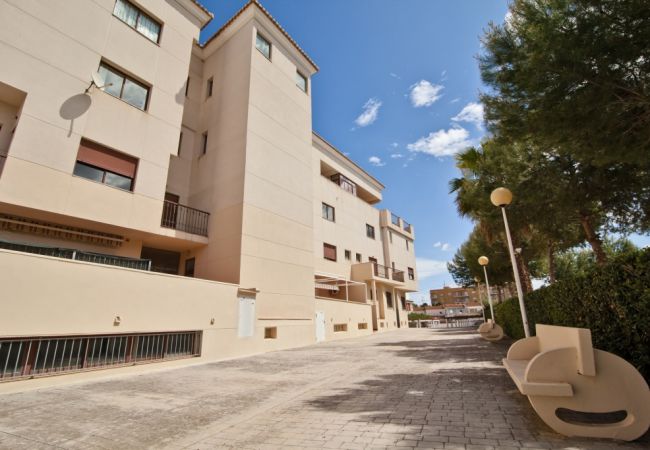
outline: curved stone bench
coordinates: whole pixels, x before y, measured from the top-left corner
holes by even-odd
[[[543,325],[537,324],[536,336],[519,340],[511,346],[503,363],[520,392],[528,397],[537,414],[555,431],[563,435],[620,439],[630,441],[638,438],[645,433],[650,425],[650,391],[644,379],[632,365],[616,355],[593,348],[589,329]],[[593,420],[595,415],[619,417],[616,422],[604,423]],[[557,413],[570,412],[571,419],[561,419]],[[591,419],[577,421],[576,417],[586,417]]]

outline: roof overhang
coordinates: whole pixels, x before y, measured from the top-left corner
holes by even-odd
[[[200,28],[202,29],[214,18],[213,14],[197,1],[195,0],[175,0],[178,4],[200,23]]]

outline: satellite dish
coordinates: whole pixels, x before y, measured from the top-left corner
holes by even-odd
[[[85,91],[85,93],[88,93],[90,89],[93,85],[100,89],[101,90],[105,88],[106,87],[112,86],[112,83],[105,84],[105,80],[98,72],[94,72],[90,75],[92,79],[90,84],[88,87]]]

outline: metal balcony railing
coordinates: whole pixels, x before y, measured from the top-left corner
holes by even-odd
[[[411,224],[410,224],[403,219],[402,220],[403,224],[403,228],[405,231],[410,233],[411,231]]]
[[[208,233],[208,229],[209,213],[183,205],[165,200],[163,205],[163,209],[161,222],[160,226],[207,237]]]
[[[399,220],[400,220],[399,216],[398,216],[393,213],[391,213],[391,223],[399,227]]]
[[[381,278],[388,279],[389,279],[389,268],[385,266],[375,263],[373,263],[374,271],[374,275]]]
[[[39,246],[4,241],[0,241],[0,249],[4,249],[42,255],[88,262],[148,271],[151,269],[151,261],[147,259],[139,259],[89,252],[66,248]]]
[[[399,270],[392,269],[392,278],[394,281],[403,282],[404,282],[404,272]]]

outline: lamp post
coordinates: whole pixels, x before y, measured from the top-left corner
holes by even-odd
[[[481,297],[480,283],[480,279],[477,277],[475,277],[474,280],[476,282],[478,293],[479,302],[480,302],[482,309],[483,320],[485,323],[486,319],[485,314],[485,310],[483,306],[483,303]]]
[[[491,192],[490,199],[493,204],[501,209],[503,217],[505,228],[508,246],[514,278],[516,286],[519,303],[525,335],[525,337],[530,337],[530,333],[529,329],[527,316],[524,303],[523,294],[512,242],[505,209],[511,202],[513,197],[511,191],[503,187],[499,187]]]
[[[489,262],[489,260],[486,256],[482,256],[478,258],[478,262],[483,268],[486,285],[487,296],[491,313],[492,322],[496,323],[490,291],[486,267]]]

